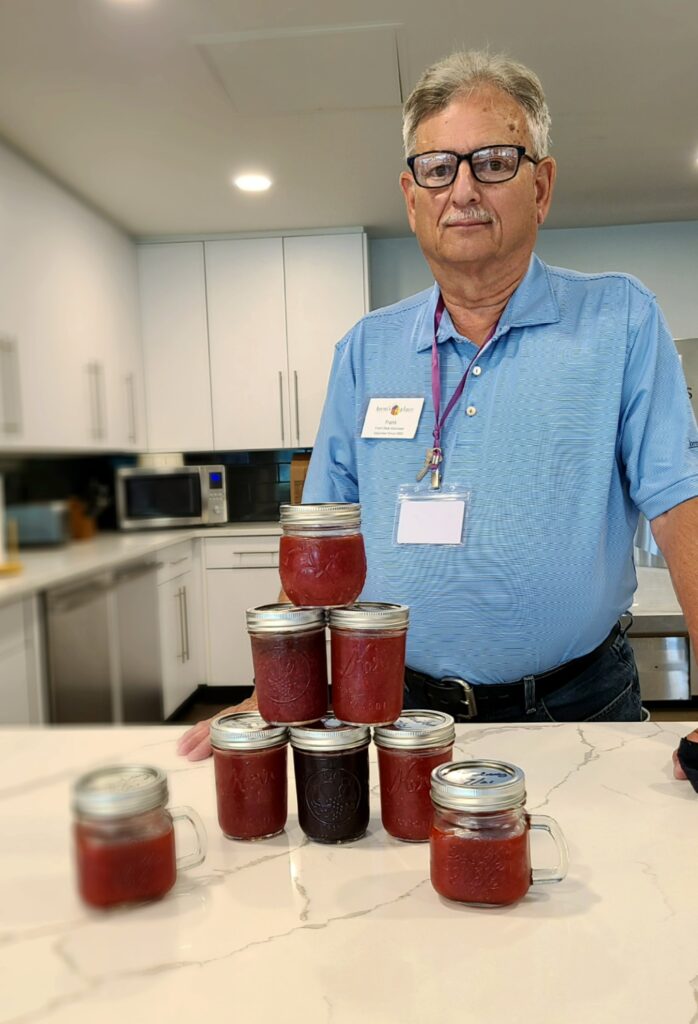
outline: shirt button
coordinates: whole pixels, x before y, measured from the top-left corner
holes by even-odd
[[[477,411],[475,406],[471,406],[467,407],[466,412],[468,416],[475,416]]]
[[[481,366],[477,365],[473,368],[473,374],[474,376],[478,376],[482,373],[482,369]]]

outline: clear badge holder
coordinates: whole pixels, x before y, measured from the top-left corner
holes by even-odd
[[[393,545],[444,545],[457,546],[465,543],[467,519],[472,492],[458,484],[444,484],[436,491],[427,482],[416,484],[407,484],[399,486],[393,533]]]

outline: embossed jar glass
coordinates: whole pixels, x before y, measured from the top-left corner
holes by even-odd
[[[369,730],[363,726],[347,726],[335,718],[328,716],[310,726],[290,728],[290,735],[293,752],[299,823],[302,830],[312,840],[324,843],[344,843],[359,839],[366,831],[369,820],[369,775],[368,760]]]
[[[395,721],[399,716],[403,705],[406,635],[408,626],[409,610],[405,605],[371,602],[366,602],[330,610],[332,685],[332,707],[337,719],[352,724],[384,725]]]
[[[266,605],[246,610],[246,616],[254,667],[256,694],[260,713],[267,722],[275,724],[301,724],[314,721],[326,714],[328,706],[327,655],[326,647],[325,614],[322,608],[295,607],[287,603]]]
[[[432,885],[439,894],[447,899],[479,906],[501,906],[516,902],[524,896],[531,885],[561,881],[567,873],[568,857],[565,839],[556,821],[546,815],[529,815],[525,809],[525,780],[523,771],[518,767],[499,761],[478,760],[454,762],[438,766],[432,773],[431,788],[434,816],[430,839]],[[539,829],[549,833],[557,849],[558,863],[554,868],[531,869],[529,835],[531,829]]]
[[[80,777],[73,787],[74,839],[79,893],[85,902],[95,907],[104,908],[120,904],[153,900],[164,896],[175,884],[177,869],[195,866],[205,860],[206,836],[204,825],[191,807],[167,809],[168,791],[166,776],[159,768],[143,765],[113,765],[92,771]],[[195,833],[196,847],[191,853],[177,857],[175,850],[174,820],[188,820]]]
[[[257,713],[225,713],[213,719],[209,728],[213,755],[219,825],[225,836],[232,839],[253,840],[268,838],[281,832],[285,826],[287,817],[287,760],[288,730],[282,726],[271,726]]]
[[[374,743],[377,749],[380,784],[381,812],[383,827],[393,837],[404,841],[423,842],[429,839],[433,816],[431,796],[431,774],[434,768],[451,760],[455,733],[454,718],[446,713],[429,710],[404,710],[395,723],[374,729]]]
[[[295,605],[325,607],[352,604],[360,594],[366,578],[366,559],[363,538],[360,531],[361,505],[354,503],[320,503],[301,505],[280,505],[280,522],[283,532],[280,542],[279,572],[284,592]]]

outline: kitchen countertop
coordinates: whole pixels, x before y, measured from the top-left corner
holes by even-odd
[[[527,772],[528,809],[553,815],[564,829],[570,849],[570,874],[560,885],[536,887],[519,905],[496,910],[462,907],[439,899],[428,881],[428,847],[391,840],[381,827],[376,793],[367,838],[341,848],[308,843],[298,828],[293,796],[286,833],[252,845],[224,840],[217,826],[211,761],[189,763],[175,756],[174,740],[180,728],[1,729],[3,857],[0,881],[0,1023],[121,1024],[124,1020],[182,1022],[217,1020],[260,1024],[275,1020],[308,1024],[406,1024],[455,1020],[470,1024],[589,1024],[649,1024],[698,1021],[698,958],[695,940],[698,898],[695,873],[698,797],[689,785],[671,779],[670,753],[691,723],[636,724],[458,726],[456,757],[482,756],[513,761]],[[69,834],[69,790],[77,773],[111,761],[153,763],[169,771],[171,805],[192,804],[203,817],[210,839],[205,864],[180,875],[174,890],[160,902],[101,914],[82,907],[74,889]],[[534,865],[553,862],[549,839],[534,835]]]
[[[93,538],[60,546],[21,550],[19,555],[23,568],[19,574],[0,578],[0,603],[29,595],[56,586],[60,586],[101,571],[106,571],[140,558],[145,558],[169,546],[192,538],[235,537],[268,535],[280,536],[280,528],[276,522],[259,523],[230,523],[220,527],[99,533]]]

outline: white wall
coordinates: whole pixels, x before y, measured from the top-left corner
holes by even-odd
[[[633,274],[656,294],[675,338],[698,338],[698,221],[611,227],[543,230],[539,236],[537,252],[547,263],[587,272],[620,271]],[[370,244],[371,301],[373,309],[394,302],[431,284],[432,278],[414,237],[373,240]]]

